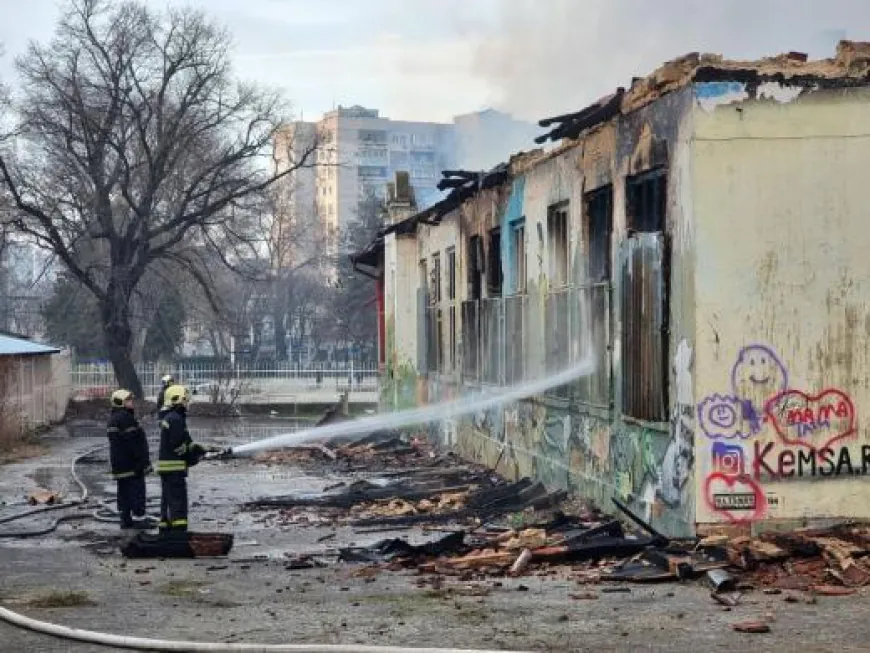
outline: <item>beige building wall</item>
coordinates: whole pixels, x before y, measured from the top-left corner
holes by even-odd
[[[3,387],[2,408],[4,418],[10,417],[17,420],[23,429],[28,429],[50,425],[61,421],[72,393],[71,364],[69,351],[57,354],[14,356],[0,356],[0,383]]]
[[[870,91],[863,89],[805,92],[772,84],[758,92],[767,99],[746,102],[739,86],[699,86],[692,162],[697,330],[694,373],[698,412],[696,442],[697,523],[748,524],[830,517],[869,518],[868,483],[870,471],[870,309],[870,230],[868,226],[867,174],[870,169]]]

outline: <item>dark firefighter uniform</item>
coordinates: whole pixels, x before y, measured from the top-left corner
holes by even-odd
[[[117,390],[111,397],[112,410],[108,421],[107,432],[109,443],[111,473],[117,484],[117,504],[122,528],[140,527],[144,528],[148,526],[145,512],[146,498],[145,476],[151,471],[151,466],[147,440],[145,433],[136,420],[132,406],[133,394],[126,390]]]
[[[205,449],[192,441],[186,423],[186,409],[189,398],[187,388],[175,385],[165,389],[165,402],[160,423],[160,447],[157,471],[161,478],[162,495],[160,531],[186,531],[188,522],[187,471],[189,467],[196,465],[205,453]]]

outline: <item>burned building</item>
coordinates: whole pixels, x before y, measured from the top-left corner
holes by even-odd
[[[687,55],[578,112],[541,121],[556,148],[522,154],[484,174],[448,170],[442,183],[448,198],[416,214],[406,201],[363,260],[380,279],[385,403],[398,407],[449,400],[495,386],[514,386],[586,362],[583,375],[566,385],[434,427],[438,436],[467,458],[490,464],[509,477],[529,476],[575,492],[605,508],[617,496],[673,536],[717,528],[804,523],[819,518],[869,518],[866,485],[870,468],[870,430],[860,414],[870,403],[870,231],[866,230],[864,177],[870,166],[870,44],[841,42],[834,58],[811,62],[798,52],[746,63],[711,55]]]

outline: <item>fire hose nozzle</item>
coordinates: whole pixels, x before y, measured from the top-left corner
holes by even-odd
[[[233,457],[233,449],[230,447],[222,449],[214,449],[210,451],[205,454],[205,458],[208,459],[224,460],[229,459]]]

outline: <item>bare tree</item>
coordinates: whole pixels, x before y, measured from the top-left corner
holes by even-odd
[[[291,165],[275,170],[275,135],[285,116],[279,97],[235,80],[229,67],[229,35],[199,12],[186,9],[154,14],[142,1],[71,0],[50,45],[33,44],[17,64],[24,87],[15,108],[19,120],[12,138],[0,153],[0,176],[17,210],[13,226],[56,254],[60,262],[96,298],[109,354],[119,383],[141,395],[141,387],[131,356],[133,340],[130,300],[146,272],[158,260],[185,268],[215,304],[209,271],[197,253],[208,247],[220,253],[222,261],[231,265],[228,243],[248,243],[250,201],[280,178],[314,163],[315,143],[301,152],[295,151]]]
[[[377,326],[375,288],[371,281],[353,270],[348,253],[362,250],[372,241],[383,226],[384,201],[374,194],[369,194],[360,199],[355,218],[345,228],[340,235],[343,255],[339,259],[337,285],[334,291],[332,306],[333,323],[332,336],[336,342],[344,342],[347,349],[354,348],[369,352],[376,351]]]

